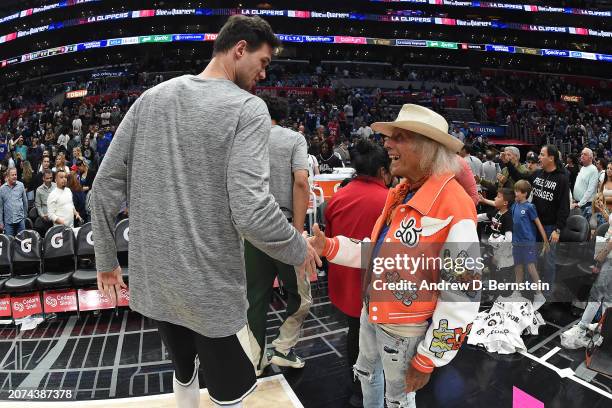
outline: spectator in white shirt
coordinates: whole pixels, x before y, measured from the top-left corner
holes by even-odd
[[[110,119],[111,115],[110,108],[106,106],[100,116],[102,126],[106,126],[110,124]]]
[[[595,163],[596,167],[599,172],[599,187],[603,184],[605,177],[606,170],[608,163],[606,159],[604,158],[598,158]]]
[[[75,219],[82,221],[81,217],[74,207],[72,193],[69,188],[66,187],[67,181],[67,173],[61,169],[56,174],[56,189],[50,192],[47,202],[48,218],[56,225],[64,225],[68,227],[73,227]]]
[[[483,178],[483,164],[481,160],[476,157],[471,155],[472,151],[472,146],[469,144],[465,144],[462,149],[460,153],[461,157],[463,157],[469,165],[474,175],[480,178]]]
[[[368,125],[364,124],[362,124],[356,133],[363,139],[368,140],[371,135],[373,134],[373,130]]]
[[[315,156],[311,154],[308,154],[308,174],[309,172],[308,180],[310,185],[312,185],[314,180],[314,176],[320,174],[318,161],[317,160]]]
[[[57,143],[59,145],[64,146],[65,149],[67,149],[67,146],[70,139],[69,133],[67,129],[63,129],[62,132],[58,138]]]
[[[451,134],[453,136],[460,140],[462,142],[466,141],[465,140],[465,134],[456,126],[454,126],[452,131]]]
[[[489,181],[491,183],[497,183],[497,175],[501,173],[501,169],[498,163],[496,163],[492,160],[495,158],[495,154],[491,151],[486,151],[486,160],[482,167],[483,168],[482,173],[482,179]]]
[[[347,103],[343,108],[347,121],[347,123],[352,124],[353,122],[354,113],[352,105],[349,103]]]

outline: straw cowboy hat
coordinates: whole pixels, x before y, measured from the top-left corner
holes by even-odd
[[[387,136],[392,136],[394,129],[402,129],[414,132],[431,139],[445,146],[454,152],[459,152],[463,146],[462,142],[448,133],[448,123],[441,115],[429,109],[422,106],[411,104],[404,104],[401,109],[395,121],[391,122],[375,122],[370,126],[374,131]]]

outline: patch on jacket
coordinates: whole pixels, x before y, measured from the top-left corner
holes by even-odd
[[[450,216],[446,219],[439,219],[425,216],[421,218],[421,228],[416,228],[416,219],[413,217],[405,217],[401,222],[399,227],[395,232],[393,236],[405,245],[409,247],[415,247],[419,242],[421,236],[432,236],[446,227],[451,223],[453,216]]]

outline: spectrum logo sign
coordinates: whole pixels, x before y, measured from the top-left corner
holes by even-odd
[[[546,49],[542,49],[543,54],[542,55],[546,56],[565,57],[569,57],[570,55],[569,51],[561,50]]]

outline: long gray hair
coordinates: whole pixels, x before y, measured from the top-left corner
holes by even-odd
[[[457,174],[461,168],[459,163],[457,154],[445,146],[431,139],[416,133],[410,131],[410,135],[412,142],[412,149],[416,155],[420,158],[420,169],[425,173],[435,176],[447,173]]]

